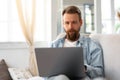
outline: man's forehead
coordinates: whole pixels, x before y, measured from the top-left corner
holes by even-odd
[[[73,14],[69,14],[67,13],[63,15],[63,18],[79,18],[78,14],[77,13]]]
[[[79,20],[79,17],[74,15],[75,16],[69,15],[66,16],[65,14],[63,17],[63,21],[75,21]]]

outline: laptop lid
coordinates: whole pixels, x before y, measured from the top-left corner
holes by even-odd
[[[83,56],[83,49],[80,47],[65,47],[63,48],[35,48],[36,59],[38,67],[38,71],[40,76],[45,77],[57,76],[58,75],[63,74],[69,77],[70,78],[76,77],[77,78],[81,78],[85,77]]]

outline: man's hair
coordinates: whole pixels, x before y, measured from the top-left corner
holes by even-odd
[[[67,7],[63,10],[62,15],[64,16],[65,13],[72,14],[73,14],[77,13],[79,17],[80,20],[81,18],[81,12],[79,8],[75,6],[69,6]]]
[[[118,8],[117,13],[118,18],[120,19],[120,8]]]

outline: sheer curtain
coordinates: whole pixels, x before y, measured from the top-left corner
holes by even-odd
[[[35,22],[35,17],[36,15],[35,14],[36,10],[35,12],[36,4],[36,0],[16,0],[17,9],[18,11],[19,19],[23,33],[26,39],[27,44],[28,42],[30,54],[29,62],[29,66],[30,72],[31,72],[33,76],[37,76],[38,74],[38,70],[35,57],[34,44],[34,36]]]

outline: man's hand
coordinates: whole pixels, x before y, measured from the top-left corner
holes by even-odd
[[[87,72],[87,67],[88,66],[84,65],[84,71]]]

